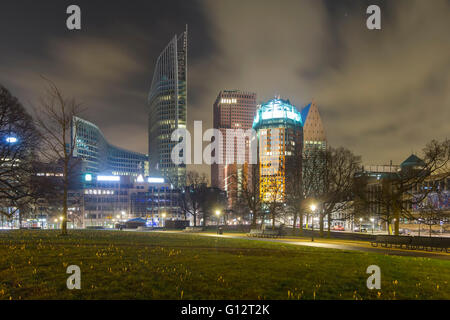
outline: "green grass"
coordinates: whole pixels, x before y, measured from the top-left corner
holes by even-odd
[[[100,231],[71,231],[67,237],[61,237],[58,231],[0,231],[0,299],[450,299],[450,261],[436,259],[388,256],[372,253],[304,247],[278,243],[221,238],[184,234]],[[369,290],[366,286],[366,268],[371,264],[379,265],[382,273],[381,290]],[[73,264],[81,267],[81,290],[68,290],[66,286],[66,267]]]

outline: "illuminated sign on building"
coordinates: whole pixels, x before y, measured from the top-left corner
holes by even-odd
[[[164,183],[164,178],[159,178],[149,177],[148,180],[149,183]]]

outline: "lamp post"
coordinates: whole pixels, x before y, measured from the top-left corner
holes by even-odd
[[[217,225],[219,225],[220,217],[220,211],[218,210],[216,210],[215,213],[217,217]]]
[[[360,218],[359,217],[360,227],[359,232],[362,233],[362,220],[364,219]]]
[[[162,213],[163,222],[162,220],[163,224],[162,222],[163,226],[164,227],[165,227],[165,223],[166,213]]]
[[[376,219],[372,218],[370,219],[372,223],[372,235],[374,232],[374,220]]]
[[[312,204],[310,207],[312,214],[312,234],[311,241],[314,242],[314,216],[316,208],[317,208],[315,204]]]

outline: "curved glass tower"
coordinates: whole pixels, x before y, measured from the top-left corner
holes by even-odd
[[[148,118],[149,164],[150,174],[160,174],[166,178],[175,186],[181,186],[185,185],[186,168],[185,164],[177,165],[171,161],[171,153],[173,148],[177,142],[171,141],[171,136],[173,131],[179,128],[186,128],[187,112],[187,26],[185,31],[180,35],[173,38],[159,56],[156,64],[150,91],[148,98],[149,109]]]
[[[96,174],[100,173],[116,175],[129,175],[136,176],[141,174],[146,176],[147,156],[143,154],[123,149],[108,143],[101,130],[95,124],[75,116],[72,122],[72,137],[76,135],[75,145],[73,148],[73,156],[82,160],[81,172],[84,173]]]

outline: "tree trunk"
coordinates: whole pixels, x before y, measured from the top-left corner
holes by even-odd
[[[255,213],[255,211],[253,211],[252,214],[252,224],[250,224],[254,227],[258,226],[257,225],[257,221],[256,223],[257,220],[257,217]]]
[[[273,213],[272,216],[272,229],[275,229],[275,213]]]
[[[293,218],[293,231],[295,232],[297,221],[297,213],[294,213]]]
[[[63,194],[63,209],[61,225],[61,234],[63,235],[67,235],[67,219],[68,199],[68,186],[69,188],[68,179],[69,179],[68,172],[68,161],[69,160],[65,159],[64,166],[64,184],[63,189],[64,187]]]
[[[328,214],[327,223],[327,237],[330,238],[331,236],[331,223],[330,214]]]
[[[324,229],[324,216],[321,212],[320,214],[320,237],[323,237]],[[315,221],[311,222],[314,223],[314,222]]]
[[[399,235],[399,231],[400,213],[400,209],[396,206],[395,205],[394,212],[394,219],[395,217],[394,226],[394,233],[397,237]]]
[[[301,211],[299,214],[299,227],[300,235],[303,234],[303,214]]]

